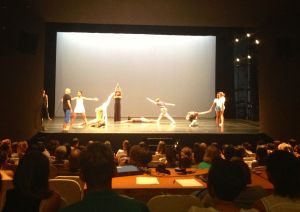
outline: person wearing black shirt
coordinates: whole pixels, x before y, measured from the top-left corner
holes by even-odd
[[[69,126],[71,114],[72,112],[71,99],[70,92],[71,94],[71,89],[67,88],[65,89],[65,93],[63,97],[63,103],[64,119],[63,130],[69,130]]]

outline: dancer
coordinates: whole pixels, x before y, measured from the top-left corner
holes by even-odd
[[[197,122],[199,115],[203,115],[211,112],[211,110],[207,110],[209,111],[199,112],[197,112],[191,111],[187,113],[186,120],[190,121],[191,123],[190,122],[189,127],[193,127],[198,126],[198,120]]]
[[[52,120],[49,115],[48,108],[48,96],[45,91],[44,89],[42,94],[43,98],[42,111],[42,120],[45,118],[49,120]]]
[[[83,121],[84,119],[85,124],[87,124],[87,120],[85,112],[84,103],[83,105],[83,100],[99,101],[98,100],[98,98],[89,98],[82,96],[82,91],[78,91],[77,93],[77,97],[74,97],[70,100],[76,100],[76,104],[74,110],[73,117],[71,125],[75,122],[77,114],[81,114]]]
[[[162,102],[158,97],[155,101],[147,97],[147,100],[153,103],[154,104],[155,104],[160,108],[160,112],[161,112],[157,120],[157,124],[160,124],[160,120],[161,120],[163,116],[170,120],[172,125],[175,125],[176,123],[172,117],[171,117],[167,111],[168,111],[166,106],[175,106],[175,104]]]
[[[154,119],[150,119],[143,117],[135,118],[131,118],[129,115],[128,120],[121,121],[120,123],[154,123],[158,121]]]
[[[215,105],[216,119],[216,124],[221,127],[224,125],[224,119],[225,103],[226,99],[225,98],[225,93],[223,92],[218,92],[215,99],[214,100],[211,106],[210,111],[212,111],[212,109]]]
[[[63,130],[66,131],[64,130],[69,130],[69,126],[68,126],[70,122],[70,118],[72,110],[71,102],[71,98],[70,93],[71,93],[71,89],[67,88],[65,89],[65,93],[62,99],[63,104],[64,118]]]
[[[92,120],[87,123],[87,126],[100,127],[107,126],[108,124],[108,120],[107,109],[113,96],[114,96],[114,92],[112,93],[111,93],[105,102],[100,106],[95,109],[96,114],[96,118]]]

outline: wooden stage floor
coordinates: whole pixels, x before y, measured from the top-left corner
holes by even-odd
[[[259,123],[251,121],[238,119],[230,119],[225,120],[224,128],[217,126],[214,119],[207,118],[203,118],[197,122],[199,122],[199,126],[193,127],[189,127],[189,122],[183,118],[179,118],[175,119],[176,125],[172,126],[166,119],[161,121],[160,125],[153,123],[114,123],[113,120],[109,120],[108,126],[103,128],[87,127],[83,127],[79,125],[83,122],[79,117],[71,129],[67,133],[80,133],[99,134],[112,133],[123,134],[121,133],[129,134],[127,133],[134,134],[158,134],[162,133],[175,134],[199,134],[203,133],[208,134],[256,134],[260,133]],[[62,133],[62,128],[63,118],[56,118],[52,120],[47,120],[44,122],[45,132],[50,133]]]

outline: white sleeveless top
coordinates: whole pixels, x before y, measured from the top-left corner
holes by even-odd
[[[74,111],[74,113],[85,113],[85,109],[83,103],[83,98],[79,97],[77,97],[76,100],[76,105]]]

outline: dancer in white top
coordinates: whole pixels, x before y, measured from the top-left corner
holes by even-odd
[[[87,124],[87,120],[85,112],[85,108],[83,102],[83,100],[87,100],[98,101],[98,98],[89,98],[82,96],[82,91],[78,91],[77,94],[77,96],[72,98],[72,100],[76,100],[76,105],[74,109],[73,117],[71,125],[72,124],[75,122],[77,115],[77,114],[81,114],[82,118],[83,119],[85,124]]]
[[[155,100],[153,100],[147,97],[146,99],[154,104],[155,104],[160,108],[160,112],[161,112],[157,120],[157,124],[160,124],[160,119],[161,121],[162,117],[165,117],[170,120],[172,125],[175,125],[176,123],[173,118],[169,115],[168,110],[166,106],[175,106],[175,104],[163,102],[158,98]]]
[[[218,92],[215,99],[214,100],[211,106],[210,111],[212,111],[212,109],[215,105],[216,119],[216,124],[221,127],[224,125],[224,119],[225,103],[226,99],[225,98],[225,93],[221,92]]]

